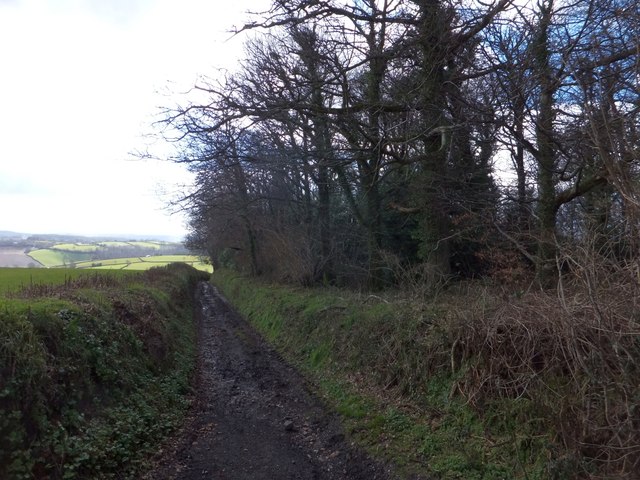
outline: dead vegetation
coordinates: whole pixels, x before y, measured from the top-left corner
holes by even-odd
[[[458,309],[450,326],[455,333],[451,345],[451,368],[462,373],[455,389],[480,411],[488,400],[498,398],[527,398],[553,431],[556,440],[594,479],[603,474],[606,478],[634,478],[640,468],[640,412],[637,407],[640,396],[640,322],[638,312],[638,267],[577,249],[559,258],[569,269],[559,278],[556,291],[531,290],[519,296],[511,294],[503,297],[502,303],[493,305],[490,312],[480,310],[483,294],[468,302],[472,309]]]
[[[554,289],[542,289],[519,279],[500,285],[495,281],[433,282],[428,290],[418,288],[422,277],[405,290],[395,294],[338,296],[304,293],[304,299],[285,289],[282,298],[271,287],[259,305],[266,318],[282,318],[282,323],[268,323],[284,333],[287,343],[309,352],[311,361],[328,356],[353,378],[364,378],[385,396],[396,396],[399,402],[429,411],[430,385],[436,377],[449,379],[449,399],[460,399],[487,421],[489,416],[508,417],[517,425],[515,436],[547,439],[547,473],[553,478],[635,478],[640,466],[640,367],[640,331],[638,266],[590,250],[575,248],[558,256],[561,274]],[[259,295],[255,284],[248,291],[255,302]],[[283,304],[269,310],[274,298]]]

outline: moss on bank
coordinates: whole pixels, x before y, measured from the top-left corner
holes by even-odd
[[[0,478],[14,479],[25,478],[133,478],[144,463],[145,456],[156,449],[159,440],[179,424],[188,404],[186,397],[195,363],[195,327],[192,317],[192,301],[195,284],[209,276],[184,265],[175,264],[133,276],[105,281],[97,277],[46,289],[26,290],[9,298],[0,298]]]

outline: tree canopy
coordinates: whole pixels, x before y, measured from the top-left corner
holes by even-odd
[[[191,215],[190,245],[209,252],[215,263],[290,282],[364,285],[373,288],[417,278],[435,285],[454,277],[509,276],[530,272],[543,284],[549,284],[562,266],[559,251],[590,247],[594,253],[625,261],[637,257],[640,90],[638,83],[640,6],[633,0],[540,0],[523,4],[512,0],[274,0],[270,10],[257,15],[243,28],[253,32],[237,70],[221,78],[202,78],[181,105],[167,107],[161,123],[179,149],[174,161],[186,164],[197,175],[194,190],[178,201]]]

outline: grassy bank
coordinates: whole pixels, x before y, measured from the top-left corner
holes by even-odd
[[[640,397],[639,376],[634,359],[639,357],[638,326],[634,315],[622,308],[629,293],[616,288],[601,294],[610,304],[599,304],[600,316],[577,286],[573,294],[568,288],[562,298],[538,291],[507,299],[485,287],[469,286],[453,289],[428,302],[392,296],[357,295],[335,290],[308,290],[262,284],[225,272],[216,272],[213,279],[226,296],[287,358],[310,375],[322,395],[344,418],[351,436],[369,450],[396,463],[404,474],[420,473],[443,479],[497,479],[634,478],[639,457],[636,400]]]
[[[57,286],[30,286],[0,301],[0,478],[14,479],[27,478],[134,478],[146,455],[156,449],[159,440],[178,424],[186,407],[190,376],[194,367],[195,326],[192,320],[192,297],[196,282],[209,276],[184,265],[175,264],[135,275],[119,276],[86,275]]]

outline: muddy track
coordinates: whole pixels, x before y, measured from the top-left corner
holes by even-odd
[[[231,307],[210,284],[201,283],[198,293],[199,337],[199,368],[196,403],[180,436],[163,451],[157,467],[145,477],[151,479],[335,479],[392,479],[387,468],[353,448],[345,438],[337,417],[329,413],[309,391],[303,378],[282,360]]]

